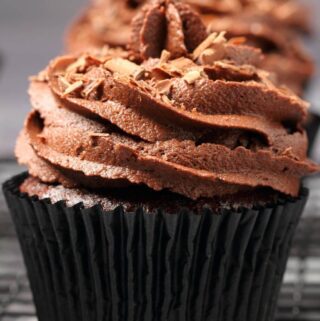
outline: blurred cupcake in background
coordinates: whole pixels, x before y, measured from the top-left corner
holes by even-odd
[[[213,5],[210,10],[209,3],[213,1],[203,1],[205,6],[201,6],[202,2],[200,0],[197,6],[199,11],[203,13],[203,17],[207,25],[210,32],[219,32],[224,30],[227,32],[226,37],[244,37],[247,44],[261,49],[264,54],[264,58],[261,65],[262,68],[271,72],[277,76],[277,83],[285,85],[294,92],[299,95],[303,95],[304,90],[312,76],[314,72],[314,65],[312,60],[304,48],[299,37],[302,32],[310,30],[307,12],[303,6],[297,4],[293,1],[245,1],[235,9],[223,14]],[[239,1],[231,1],[230,4],[235,2]]]
[[[310,17],[309,10],[296,0],[221,0],[223,1],[215,0],[186,0],[190,4],[205,16],[210,14],[223,15],[237,15],[249,11],[255,12],[254,14],[267,17],[274,20],[279,25],[287,29],[298,31],[296,32],[310,33]]]
[[[68,51],[73,52],[79,52],[88,50],[90,48],[100,48],[106,45],[114,47],[117,46],[125,47],[128,43],[130,39],[130,25],[133,17],[145,1],[103,0],[96,0],[86,8],[76,21],[72,25],[67,35],[66,43]]]

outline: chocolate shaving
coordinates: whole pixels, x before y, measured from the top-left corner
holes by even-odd
[[[216,45],[223,44],[227,42],[224,36],[225,36],[225,32],[221,32],[219,33],[213,33],[211,34],[201,43],[199,45],[193,52],[193,59],[196,60],[197,60],[204,51],[209,48],[215,48],[214,45]]]
[[[88,55],[83,55],[85,56],[81,56],[80,58],[70,65],[68,67],[66,71],[68,72],[66,73],[79,73],[77,72],[83,73],[89,65],[90,66],[96,65],[96,66],[100,65],[102,61],[101,61],[96,57],[95,57]]]
[[[74,92],[83,87],[83,81],[78,81],[74,83],[69,85],[64,91],[62,95],[62,97],[65,97]]]
[[[104,67],[114,73],[117,73],[121,75],[132,76],[136,79],[141,79],[144,74],[145,70],[140,66],[126,59],[120,58],[114,58],[109,60],[104,63]]]
[[[104,83],[104,79],[102,78],[98,79],[95,79],[89,83],[81,93],[84,98],[88,98],[90,95],[92,93],[100,86]]]
[[[60,85],[65,89],[62,90],[64,90],[72,85],[70,83],[64,76],[59,76],[58,79]]]
[[[205,49],[200,55],[198,59],[200,63],[204,65],[208,64],[210,65],[214,63],[214,62],[223,58],[225,54],[225,52],[223,47],[219,47],[214,49],[212,48]]]
[[[201,73],[197,70],[192,70],[188,72],[184,75],[183,79],[189,84],[192,84],[197,80],[201,78]]]
[[[168,62],[171,56],[170,52],[166,50],[162,50],[162,52],[160,58],[160,64]]]
[[[165,80],[158,81],[155,86],[157,90],[158,90],[160,94],[168,95],[170,92],[171,86],[172,88],[172,83],[169,79],[165,79]]]

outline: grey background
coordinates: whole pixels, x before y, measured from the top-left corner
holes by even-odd
[[[0,158],[9,158],[12,154],[15,139],[23,123],[23,119],[30,108],[27,94],[28,80],[29,76],[35,74],[47,65],[48,61],[62,52],[64,31],[66,27],[86,2],[86,0],[0,0],[0,52],[3,62],[0,68]]]
[[[28,76],[35,74],[43,68],[48,62],[52,58],[63,51],[63,37],[65,28],[87,0],[0,0],[0,52],[3,58],[3,64],[0,70],[0,158],[10,158],[13,154],[14,141],[23,123],[23,119],[30,108],[26,91],[28,86]],[[313,8],[315,28],[319,34],[308,45],[318,59],[318,63],[320,67],[320,0],[301,0]],[[320,111],[320,83],[318,74],[318,81],[313,82],[308,93],[308,98],[312,103],[312,109]]]

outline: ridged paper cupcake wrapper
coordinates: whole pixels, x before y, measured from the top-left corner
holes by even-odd
[[[224,211],[219,216],[206,209],[196,215],[183,208],[177,214],[167,214],[159,209],[156,213],[146,213],[141,209],[128,213],[120,206],[112,211],[103,211],[100,206],[85,208],[80,204],[68,208],[63,201],[51,205],[50,200],[40,200],[20,193],[18,187],[28,174],[22,174],[6,182],[3,187],[21,245],[40,321],[154,321],[268,321],[274,319],[277,299],[289,252],[293,235],[306,201],[308,192],[304,188],[297,200],[282,200],[276,205],[254,210]]]

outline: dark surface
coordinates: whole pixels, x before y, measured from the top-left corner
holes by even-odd
[[[290,260],[289,261],[278,306],[278,321],[294,320],[305,321],[320,321],[320,315],[320,206],[320,177],[316,177],[308,180],[307,184],[311,190],[310,198],[303,219],[300,224],[298,232],[296,236]],[[14,230],[1,194],[0,196],[0,315],[0,321],[36,321],[35,313],[22,259],[20,249],[14,234]],[[11,162],[0,162],[0,181],[24,170]]]

